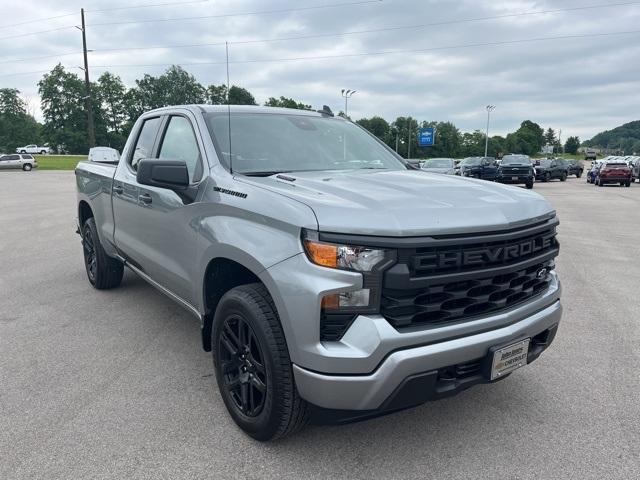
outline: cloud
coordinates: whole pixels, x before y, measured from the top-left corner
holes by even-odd
[[[385,0],[374,3],[300,11],[137,24],[123,23],[137,20],[202,17],[229,13],[287,9],[346,2],[337,0],[318,0],[302,3],[291,0],[224,2],[220,0],[159,7],[96,12],[128,3],[94,0],[86,9],[90,66],[132,64],[181,64],[203,84],[224,83],[226,76],[224,65],[187,65],[191,63],[224,61],[224,46],[109,51],[105,49],[170,45],[200,44],[230,41],[231,82],[246,87],[262,102],[270,96],[289,96],[318,107],[328,103],[335,111],[342,109],[341,88],[357,89],[348,106],[352,118],[380,115],[390,120],[405,114],[423,120],[449,120],[465,131],[484,128],[486,103],[498,105],[492,117],[492,132],[502,134],[515,130],[521,121],[528,118],[546,127],[587,138],[601,131],[638,118],[640,107],[637,82],[640,72],[640,33],[619,33],[639,30],[640,4],[584,9],[583,2],[572,0],[451,1],[447,0]],[[42,34],[0,39],[0,74],[48,70],[59,62],[72,71],[82,64],[80,32],[72,26],[79,23],[79,8],[59,7],[43,0],[25,0],[2,7],[2,37],[61,27],[69,28]],[[145,73],[160,74],[166,67],[91,67],[92,79],[107,69],[118,75],[130,86]],[[0,87],[18,87],[26,96],[37,100],[37,82],[42,74],[0,77]],[[332,56],[411,50],[407,53],[267,62],[234,63],[261,60]],[[11,27],[7,24],[75,12],[77,15]],[[498,45],[470,46],[558,36],[579,37]],[[482,18],[578,7],[574,10],[478,20]],[[316,35],[312,38],[257,43],[236,43],[257,40]],[[74,54],[24,62],[6,61],[70,52]],[[405,27],[385,31],[329,36],[335,33],[385,29],[391,27]],[[610,32],[618,35],[594,36]]]

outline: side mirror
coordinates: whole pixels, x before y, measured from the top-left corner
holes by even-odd
[[[185,160],[172,160],[142,159],[137,166],[137,181],[139,184],[152,186],[174,190],[186,190],[189,186],[189,175]]]

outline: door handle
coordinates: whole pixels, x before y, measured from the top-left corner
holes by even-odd
[[[149,194],[145,193],[146,194],[140,194],[138,197],[139,202],[140,202],[147,205],[152,203],[152,198]]]
[[[116,194],[122,194],[123,192],[124,191],[122,186],[120,185],[114,185],[113,188],[113,192]]]

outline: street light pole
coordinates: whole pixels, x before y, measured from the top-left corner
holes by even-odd
[[[345,117],[348,117],[348,99],[356,92],[355,90],[347,89],[342,89],[341,92],[342,97],[344,97],[345,101],[345,107],[344,109]]]
[[[87,112],[88,130],[88,139],[89,147],[94,147],[96,142],[95,137],[95,131],[92,102],[91,93],[91,87],[89,77],[89,71],[87,54],[86,31],[84,10],[82,7],[81,12],[81,26],[83,49],[84,66],[85,88],[85,107]]]
[[[495,105],[488,105],[486,106],[487,114],[486,137],[485,142],[485,151],[484,156],[487,157],[488,151],[489,127],[490,117],[490,113],[496,108]]]

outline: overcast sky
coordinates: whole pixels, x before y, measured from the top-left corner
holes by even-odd
[[[204,85],[225,82],[223,45],[135,50],[141,47],[230,42],[231,82],[249,89],[261,104],[270,96],[289,96],[318,108],[327,103],[335,112],[343,108],[342,87],[358,90],[349,103],[349,115],[355,119],[379,114],[390,121],[403,114],[422,120],[449,120],[465,131],[484,129],[486,120],[485,104],[494,104],[491,134],[505,134],[516,129],[521,120],[530,119],[547,128],[562,129],[563,141],[570,134],[586,139],[600,131],[640,118],[640,3],[609,0],[383,0],[357,3],[353,0],[273,1],[246,0],[185,2],[181,5],[175,0],[88,0],[83,3],[22,0],[0,6],[0,87],[16,87],[29,99],[36,116],[40,116],[36,84],[43,73],[7,76],[14,73],[49,70],[58,62],[82,76],[81,34],[73,25],[79,24],[79,8],[85,7],[88,41],[90,70],[94,80],[106,69],[120,76],[129,87],[145,73],[159,75],[167,66],[140,66],[152,64],[181,64]],[[255,43],[236,42],[327,34],[323,37]],[[495,43],[573,35],[577,37],[495,45]],[[175,5],[102,11],[110,8],[169,3]],[[169,19],[179,17],[196,17],[187,20],[137,23],[124,23],[143,20]],[[380,52],[397,52],[390,54],[342,57],[335,56]],[[51,58],[18,62],[13,60],[52,55]],[[609,5],[601,8],[567,10],[587,5]],[[257,15],[220,15],[279,10]],[[76,12],[74,16],[51,19],[43,18]],[[565,10],[553,13],[518,15],[549,10]],[[638,32],[597,37],[593,34],[629,32]],[[327,7],[283,12],[282,10],[320,6]],[[444,48],[484,43],[493,45]],[[333,35],[367,30],[376,32]],[[41,18],[35,23],[11,25]]]

